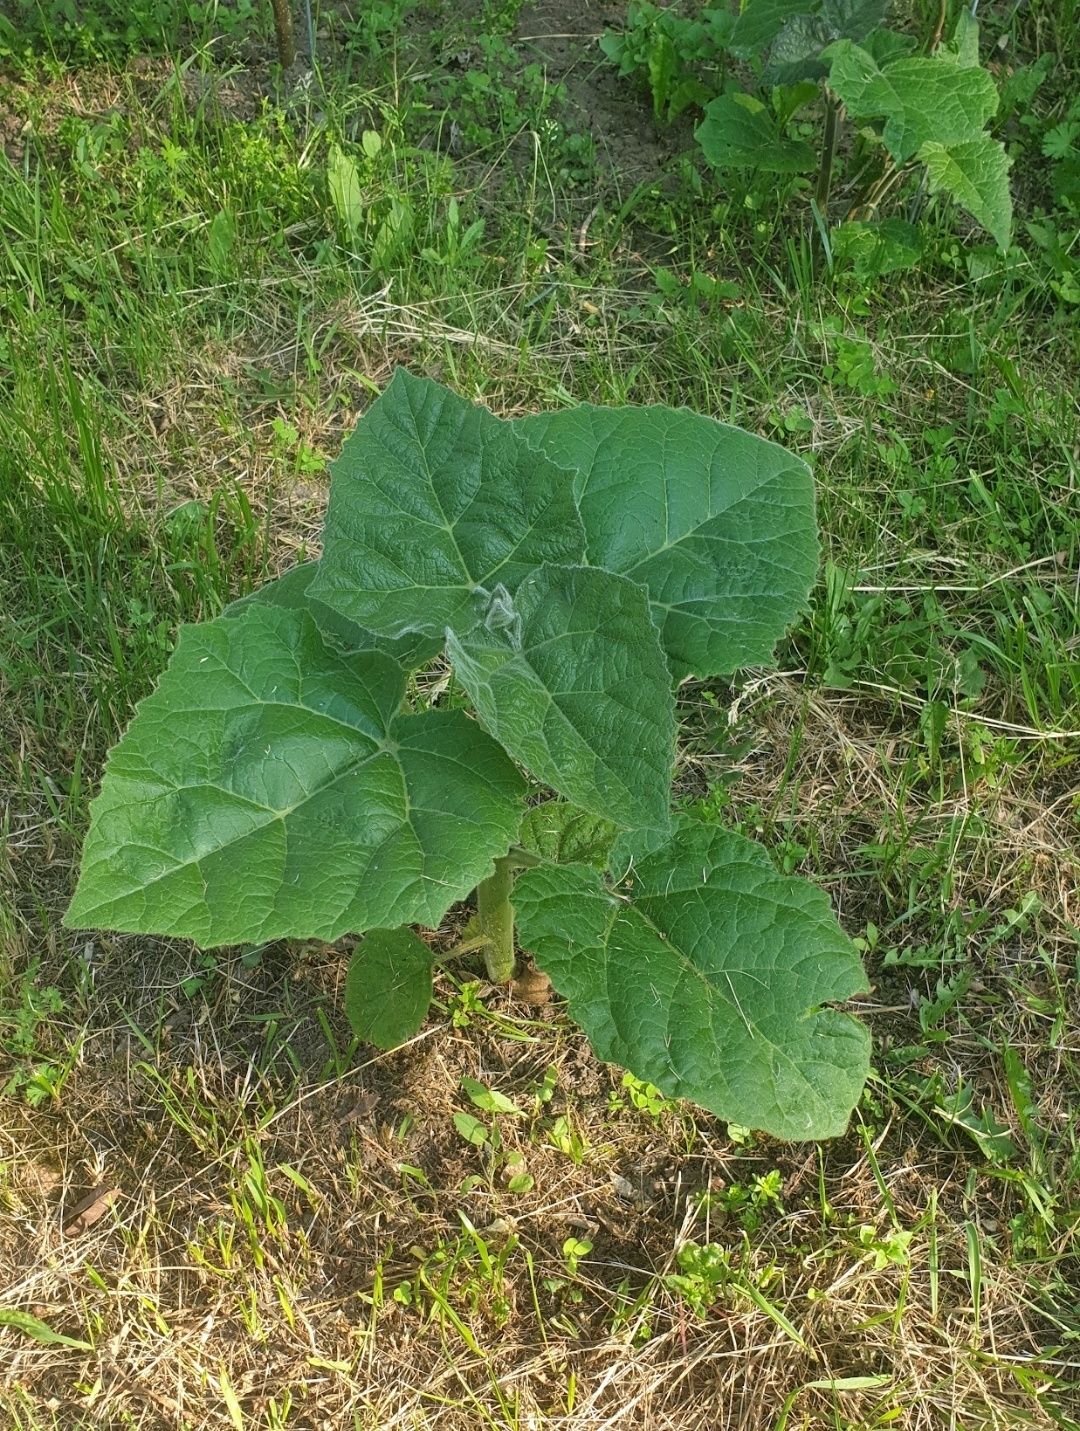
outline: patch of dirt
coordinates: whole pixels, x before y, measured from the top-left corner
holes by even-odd
[[[688,118],[667,127],[654,122],[648,95],[631,80],[620,76],[598,46],[605,29],[625,25],[625,3],[576,3],[572,0],[539,0],[523,7],[519,17],[516,36],[528,60],[543,62],[551,81],[566,85],[569,103],[580,120],[581,130],[592,135],[599,161],[608,178],[626,196],[637,184],[654,182],[662,176],[671,159],[691,144],[693,123]]]

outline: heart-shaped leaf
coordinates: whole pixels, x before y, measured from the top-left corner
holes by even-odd
[[[66,924],[193,938],[204,947],[293,936],[333,940],[346,932],[413,922],[435,926],[452,903],[468,894],[516,838],[522,815],[523,782],[498,745],[460,711],[398,715],[406,682],[402,669],[380,653],[342,654],[326,645],[311,618],[302,611],[255,605],[238,615],[183,629],[170,665],[109,759],[100,796],[93,803],[79,881]]]
[[[667,847],[645,857],[633,868],[624,894],[587,866],[538,866],[520,876],[514,898],[522,945],[531,950],[602,1059],[620,1064],[669,1095],[687,1098],[727,1120],[789,1139],[821,1138],[842,1133],[868,1073],[869,1034],[854,1018],[823,1006],[847,998],[867,987],[858,956],[838,926],[823,892],[804,881],[777,874],[764,849],[733,833],[684,822]]]
[[[332,468],[332,487],[324,534],[324,550],[310,594],[352,622],[381,636],[397,637],[412,631],[440,639],[448,626],[462,633],[480,620],[487,594],[499,586],[513,593],[527,574],[543,561],[580,561],[585,545],[568,474],[522,441],[512,427],[442,386],[400,370],[348,439]]]
[[[804,606],[817,569],[813,482],[807,464],[774,443],[692,412],[659,406],[618,409],[583,406],[520,420],[519,430],[557,463],[575,470],[575,490],[585,528],[589,562],[645,584],[673,675],[709,677],[769,659],[778,640]]]
[[[985,124],[998,108],[998,94],[992,78],[982,67],[961,64],[955,56],[943,54],[898,58],[880,67],[868,51],[845,39],[830,45],[822,57],[830,64],[829,82],[853,119],[884,118],[883,139],[893,158],[900,164],[914,156],[924,142],[933,141],[949,147],[982,138]]]
[[[583,809],[625,825],[666,825],[674,749],[674,703],[669,675],[643,587],[626,578],[596,568],[543,566],[489,612],[487,623],[460,637],[450,631],[446,649],[482,723],[507,751],[539,779]]]
[[[432,954],[427,945],[408,928],[370,930],[358,944],[352,956],[346,978],[345,1011],[356,1036],[383,1049],[394,1048],[414,1035],[423,1024],[432,998]]]

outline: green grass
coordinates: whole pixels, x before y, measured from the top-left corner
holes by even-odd
[[[9,160],[0,159],[0,1001],[0,1300],[93,1347],[89,1353],[0,1329],[2,1419],[16,1427],[592,1426],[946,1427],[1076,1426],[1080,1100],[1077,774],[1080,736],[1077,324],[1056,269],[1022,229],[1029,210],[1068,220],[1037,187],[1040,126],[1059,121],[1076,76],[1061,59],[1029,125],[1014,124],[1021,247],[1002,260],[932,210],[922,267],[878,279],[823,266],[797,201],[779,213],[766,190],[726,191],[676,155],[647,177],[609,165],[609,135],[571,102],[579,71],[546,74],[539,42],[516,41],[517,7],[388,4],[319,13],[321,76],[309,90],[282,82],[251,32],[202,12],[182,30],[115,35],[44,46],[41,26],[24,31],[0,84]],[[580,400],[684,403],[779,438],[815,461],[825,551],[812,611],[781,652],[780,670],[684,689],[681,791],[700,816],[754,831],[782,865],[826,885],[870,968],[876,1072],[849,1136],[817,1149],[772,1145],[657,1097],[596,1063],[553,1006],[524,1010],[481,983],[440,978],[436,1016],[405,1050],[373,1058],[350,1038],[341,1014],[344,951],[316,946],[204,957],[191,947],[60,930],[103,754],[163,668],[179,622],[202,618],[313,547],[326,495],[324,465],[397,362],[428,372],[506,414]],[[1016,62],[1062,47],[1074,18],[1063,0],[1042,0],[1006,32]],[[122,1194],[89,1231],[65,1240],[62,1211],[98,1185]],[[510,1098],[519,1114],[491,1112],[475,1085]]]

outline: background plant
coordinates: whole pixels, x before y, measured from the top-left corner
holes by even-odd
[[[96,0],[91,5],[72,0],[10,0],[0,17],[0,61],[7,55],[24,58],[47,55],[55,61],[93,59],[108,54],[126,54],[160,50],[166,38],[179,24],[202,38],[217,32],[235,40],[248,36],[260,24],[262,7],[253,0],[230,0],[226,5],[214,0]]]
[[[827,214],[843,115],[856,126],[852,162],[856,170],[877,169],[854,197],[852,217],[876,217],[886,198],[899,192],[916,171],[930,194],[942,193],[968,211],[1003,249],[1008,246],[1012,220],[1007,154],[986,128],[999,106],[995,82],[979,62],[978,26],[971,11],[961,11],[950,39],[943,44],[944,14],[920,55],[918,40],[884,25],[889,0],[748,0],[735,17],[724,8],[706,8],[695,21],[647,4],[629,7],[627,31],[605,35],[603,47],[625,75],[640,70],[648,76],[657,117],[670,119],[692,104],[702,105],[705,115],[695,132],[706,162],[718,171],[742,170],[787,179],[816,172],[815,199],[820,215]],[[822,111],[821,137],[816,151],[807,137],[809,110]]]
[[[715,95],[716,83],[715,67],[722,63],[736,18],[729,10],[717,7],[704,7],[692,18],[685,16],[677,6],[658,6],[647,0],[630,0],[624,29],[607,31],[601,38],[601,47],[606,56],[619,66],[620,76],[642,75],[651,91],[655,118],[670,122],[691,106],[705,104]]]

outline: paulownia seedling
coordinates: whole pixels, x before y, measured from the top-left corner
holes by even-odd
[[[736,1123],[797,1140],[842,1132],[868,1072],[868,1032],[835,1005],[866,988],[861,963],[819,888],[777,872],[765,850],[739,835],[672,813],[676,683],[770,661],[776,642],[804,606],[818,565],[813,486],[807,465],[770,441],[682,409],[583,406],[508,423],[435,383],[400,371],[351,434],[334,466],[321,556],[236,603],[216,619],[183,628],[167,670],[109,756],[67,924],[184,937],[204,947],[361,934],[345,985],[347,1013],[360,1036],[388,1048],[421,1026],[432,995],[433,953],[411,926],[438,927],[451,907],[475,894],[476,913],[463,947],[482,950],[492,980],[511,978],[519,941],[549,978],[600,1057]],[[409,678],[435,659],[450,662],[453,685]]]

